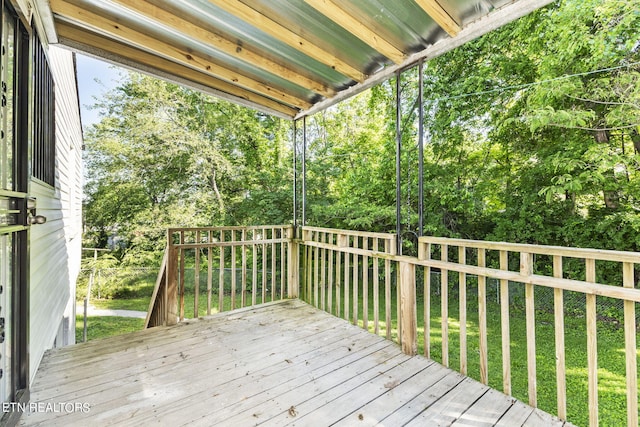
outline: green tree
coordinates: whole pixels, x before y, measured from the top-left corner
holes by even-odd
[[[289,126],[280,120],[171,84],[147,76],[131,73],[123,83],[109,94],[98,107],[104,112],[102,121],[91,128],[86,136],[86,180],[85,221],[88,231],[87,238],[99,247],[105,247],[110,236],[119,239],[121,250],[138,254],[127,259],[145,259],[144,252],[159,253],[164,246],[165,229],[172,226],[206,226],[263,223],[268,219],[280,224],[290,217],[290,184],[286,168],[291,158],[285,143]]]

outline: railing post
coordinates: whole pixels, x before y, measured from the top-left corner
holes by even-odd
[[[299,298],[299,273],[300,269],[299,254],[299,244],[295,241],[294,230],[293,226],[291,226],[286,229],[286,235],[288,240],[287,245],[288,254],[287,273],[288,273],[287,294],[288,298]]]
[[[627,426],[633,426],[638,425],[638,389],[637,370],[636,321],[635,302],[628,300],[624,300],[624,319],[625,341],[626,374],[627,392]],[[623,263],[623,286],[626,288],[634,288],[634,263],[628,262]]]
[[[167,248],[168,252],[167,273],[166,279],[167,281],[167,289],[166,287],[167,297],[166,312],[165,319],[166,325],[173,325],[177,324],[178,314],[177,305],[178,301],[177,294],[177,275],[178,271],[177,256],[177,248],[173,245],[171,233],[169,231],[168,238],[168,244]]]
[[[403,261],[399,262],[400,276],[400,316],[399,321],[401,325],[401,346],[404,353],[409,355],[413,355],[417,354],[417,316],[415,280],[415,264]]]

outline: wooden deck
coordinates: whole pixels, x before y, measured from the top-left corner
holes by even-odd
[[[39,410],[23,414],[20,426],[118,425],[125,426],[156,425],[248,426],[253,425],[331,425],[356,426],[445,425],[468,426],[500,425],[561,426],[563,422],[421,356],[408,357],[393,343],[297,300],[286,300],[220,314],[170,327],[159,327],[129,334],[50,351],[43,360],[32,388],[31,400]]]

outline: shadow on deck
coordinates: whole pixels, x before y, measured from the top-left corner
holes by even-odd
[[[565,425],[562,421],[423,357],[405,355],[396,344],[297,300],[285,300],[223,313],[169,327],[159,327],[51,351],[46,354],[32,388],[31,399],[37,410],[23,414],[20,426],[112,425],[135,426],[155,424],[168,425],[305,425],[466,425],[544,426]]]

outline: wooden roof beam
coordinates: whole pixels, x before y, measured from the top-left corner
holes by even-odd
[[[308,4],[319,12],[374,49],[397,64],[401,63],[405,58],[405,53],[384,39],[380,34],[364,25],[361,21],[351,15],[336,2],[332,0],[303,0]]]
[[[299,111],[274,100],[235,86],[231,83],[210,76],[193,69],[130,46],[58,20],[56,26],[60,43],[79,51],[95,55],[143,72],[214,95],[232,102],[256,109],[285,118],[291,119]]]
[[[452,37],[456,37],[462,28],[444,9],[436,0],[414,0],[434,21]]]
[[[366,77],[363,73],[302,36],[295,33],[252,8],[237,0],[209,0],[209,2],[278,40],[314,59],[334,69],[344,75],[358,82],[362,82]]]
[[[132,10],[157,22],[172,28],[186,36],[210,46],[222,52],[280,77],[304,88],[326,97],[335,96],[335,91],[327,85],[300,74],[257,53],[237,43],[205,29],[145,0],[110,0],[126,8]]]
[[[275,99],[279,101],[302,109],[311,107],[311,103],[305,100],[286,93],[224,67],[194,53],[162,42],[155,38],[142,33],[121,23],[112,21],[107,18],[76,6],[63,0],[51,0],[51,7],[54,14],[74,22],[78,22],[84,25],[98,30],[108,35],[128,42],[144,50],[149,51],[189,67],[197,69],[206,74],[229,81],[244,88]]]

